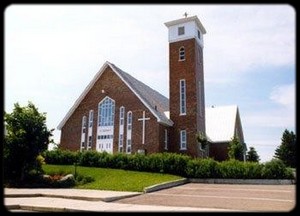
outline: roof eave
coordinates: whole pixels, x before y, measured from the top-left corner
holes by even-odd
[[[107,67],[109,62],[107,60],[104,64],[96,74],[93,79],[92,79],[88,85],[77,99],[62,121],[61,121],[57,127],[58,131],[59,129],[60,131],[66,122],[70,117],[78,106],[89,91],[97,80],[101,75]]]

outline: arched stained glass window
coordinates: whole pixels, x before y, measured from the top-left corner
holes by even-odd
[[[99,103],[98,121],[98,125],[101,126],[113,126],[114,124],[115,103],[111,98],[107,97],[104,100]]]

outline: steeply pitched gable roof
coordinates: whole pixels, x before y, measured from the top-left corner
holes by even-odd
[[[230,141],[233,137],[235,133],[236,124],[239,117],[238,107],[235,105],[231,105],[231,106],[209,107],[208,106],[205,110],[206,125],[206,134],[210,140],[210,141],[215,142],[226,142]]]
[[[60,123],[57,128],[61,129],[79,105],[89,91],[100,77],[107,67],[110,67],[118,76],[132,91],[141,101],[157,119],[158,122],[169,126],[173,126],[173,122],[165,116],[164,112],[169,110],[169,102],[168,98],[167,98],[135,78],[120,69],[113,64],[107,61],[101,68],[97,74],[94,77],[68,112],[64,118]]]

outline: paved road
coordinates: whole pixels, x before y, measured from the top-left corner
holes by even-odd
[[[175,206],[197,207],[208,208],[214,208],[238,210],[244,211],[257,212],[265,211],[268,212],[288,212],[293,210],[296,205],[296,185],[241,185],[219,184],[212,184],[190,183],[187,184],[138,196],[124,199],[114,202],[131,204],[152,205]]]

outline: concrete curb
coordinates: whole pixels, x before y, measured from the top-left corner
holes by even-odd
[[[110,197],[90,197],[80,196],[62,195],[56,195],[44,193],[37,193],[33,194],[5,194],[5,197],[9,198],[28,197],[44,197],[61,198],[78,200],[93,201],[97,201],[110,202],[115,201],[121,199],[127,198],[135,196],[142,194],[142,193],[126,195],[122,195]]]
[[[289,179],[203,179],[193,178],[189,178],[188,181],[192,183],[200,183],[219,184],[249,184],[268,185],[286,185],[295,184],[296,182],[295,180]]]
[[[173,181],[166,182],[159,184],[154,185],[144,188],[144,193],[148,193],[160,190],[165,189],[172,187],[177,186],[188,183],[188,179],[184,178],[182,179],[181,179]]]
[[[85,210],[74,209],[68,208],[50,207],[39,206],[25,205],[9,205],[5,206],[7,209],[8,210],[24,210],[40,212],[89,212],[91,211]]]

